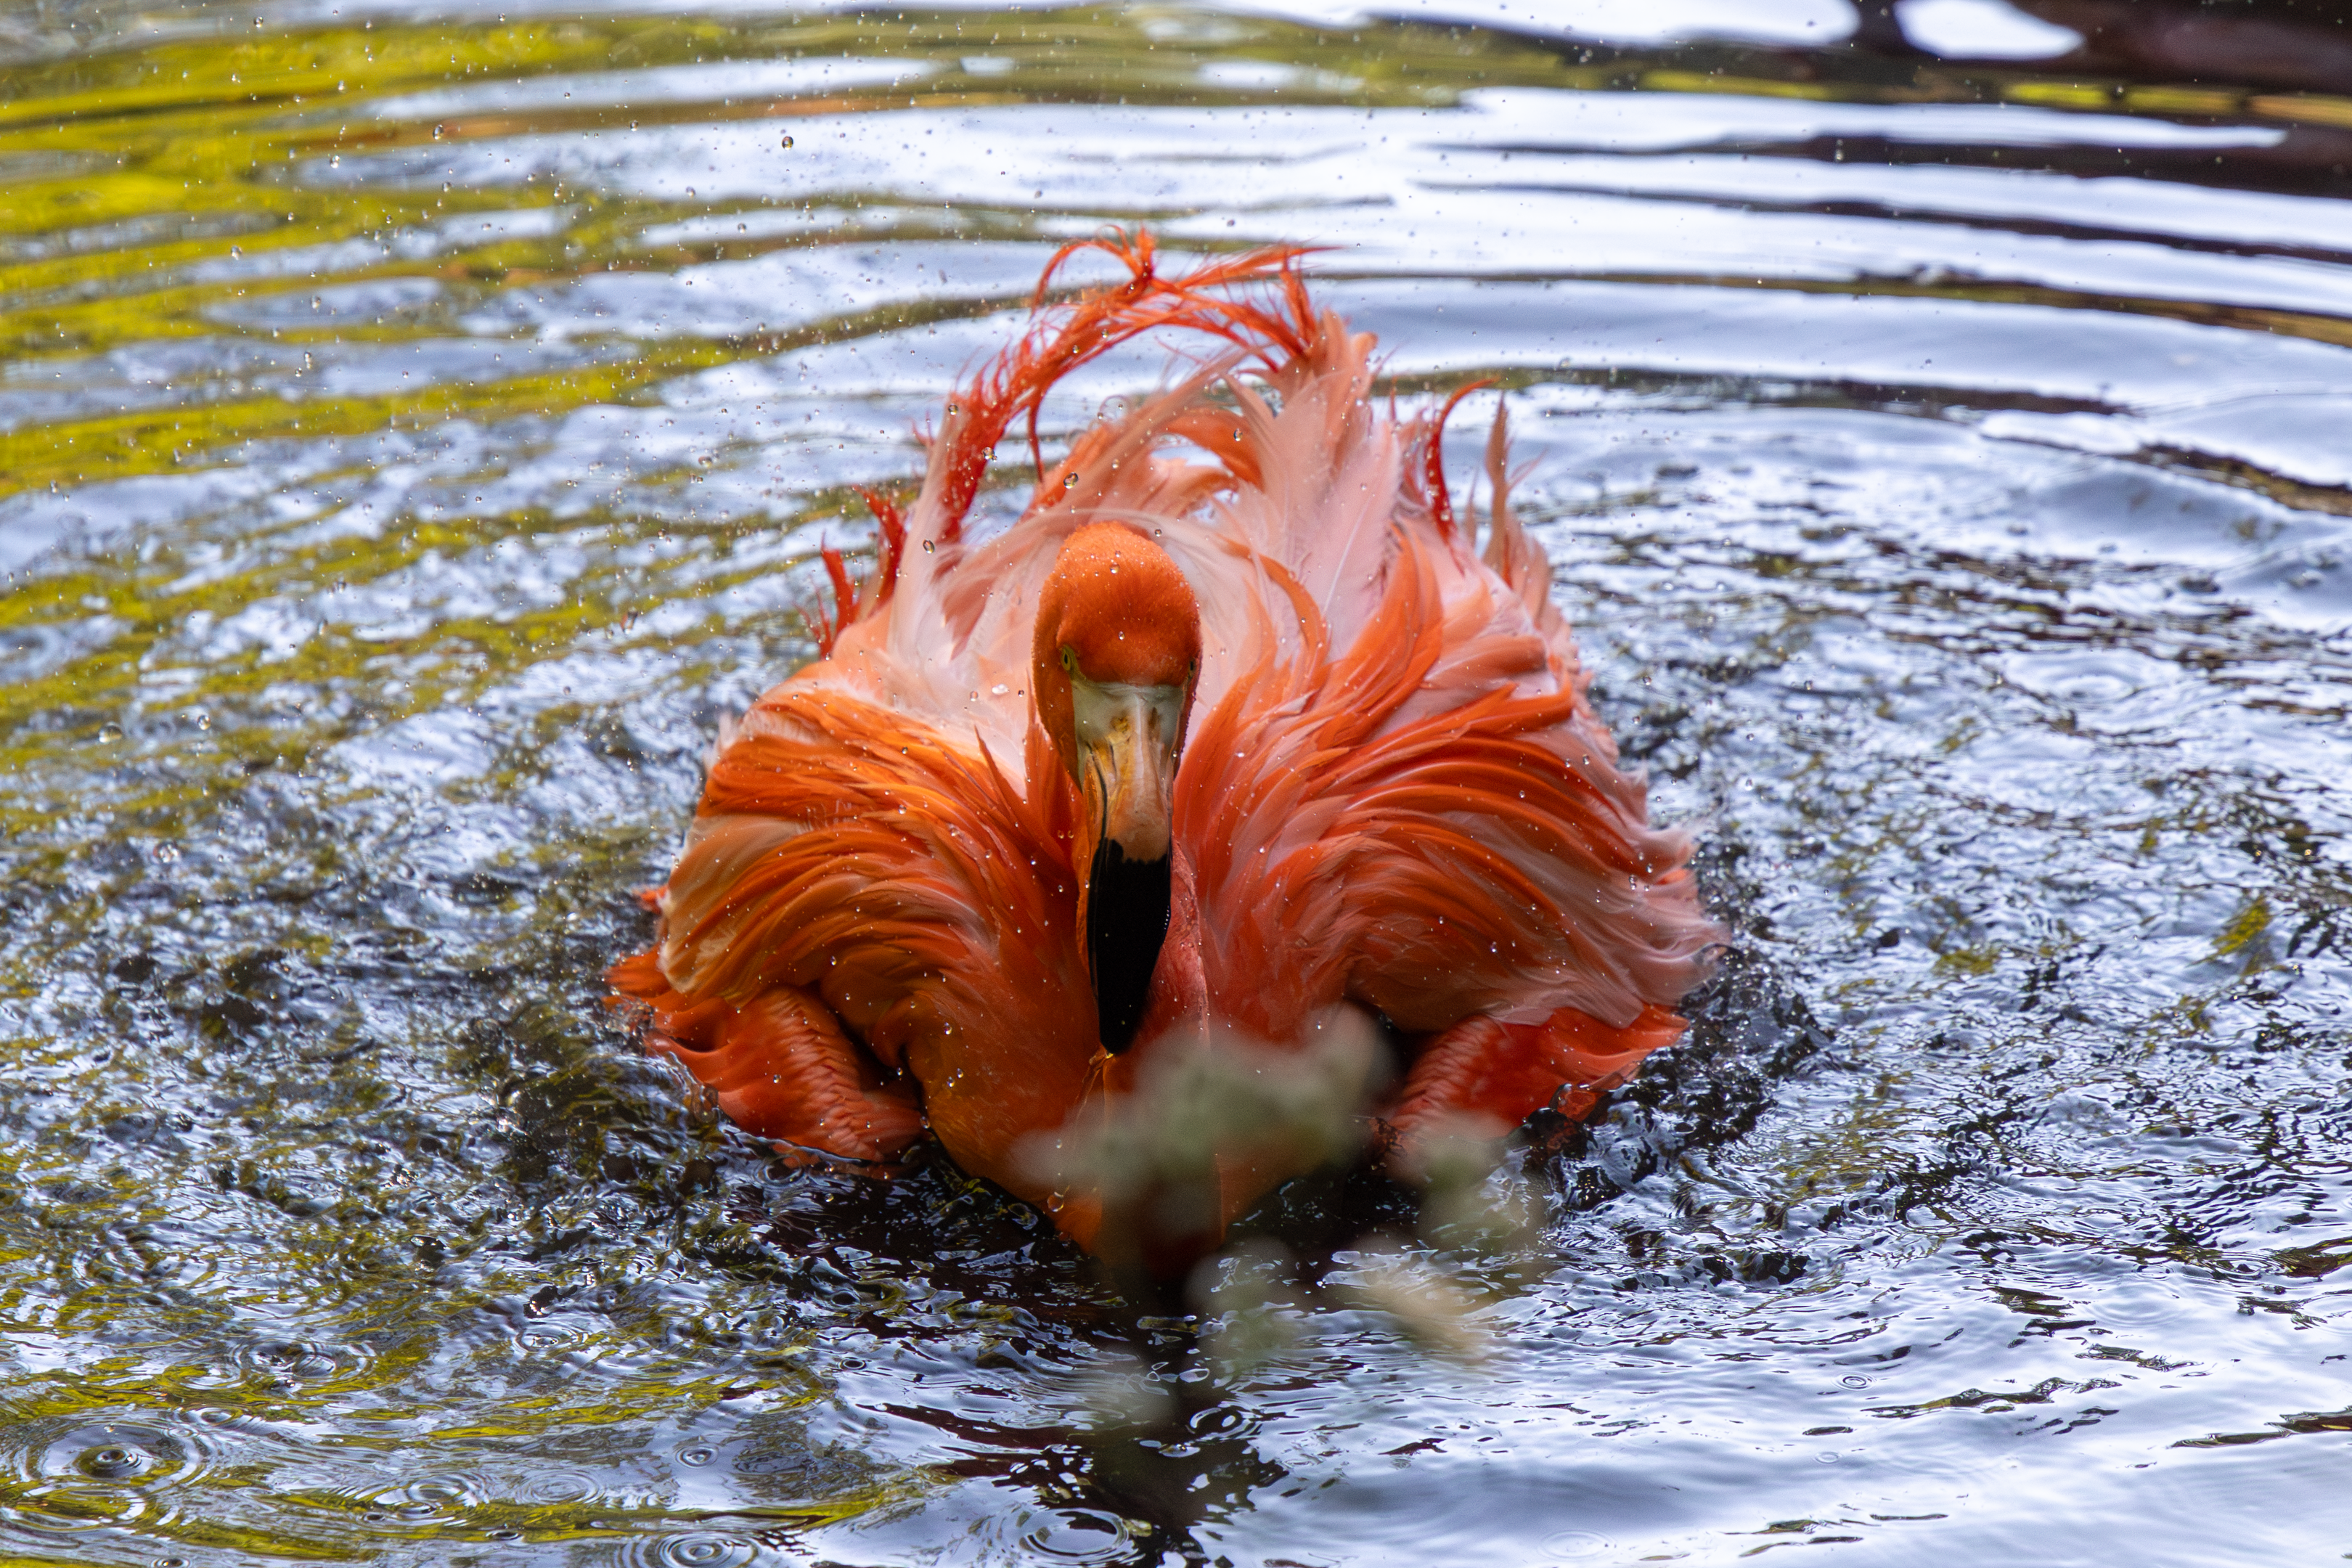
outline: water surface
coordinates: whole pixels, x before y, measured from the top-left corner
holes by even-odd
[[[19,10],[0,49],[0,1556],[76,1563],[1716,1563],[1816,1543],[1855,1563],[2314,1563],[2352,1554],[2352,100],[2305,77],[2344,40],[2313,11],[2246,6],[2189,72],[2161,33],[2096,33],[2084,6],[1922,0],[1862,22],[1843,5],[1464,7],[1474,24],[1163,8],[873,13],[335,4],[140,9],[92,0]],[[1536,521],[1611,725],[1650,771],[1657,816],[1690,824],[1733,948],[1692,1032],[1554,1155],[1523,1154],[1487,1195],[1532,1223],[1481,1231],[1369,1179],[1289,1194],[1197,1322],[1139,1313],[1024,1210],[936,1161],[895,1185],[789,1170],[687,1097],[603,1005],[603,966],[639,944],[718,721],[806,657],[816,548],[870,538],[854,486],[903,483],[949,381],[1012,332],[1044,258],[1107,223],[1152,225],[1176,254],[1297,240],[1407,398],[1479,379],[1451,455],[1465,482],[1496,397],[1509,400]],[[1049,443],[1163,372],[1151,353],[1109,361],[1049,405]],[[1010,447],[986,508],[1016,506],[1025,465]]]

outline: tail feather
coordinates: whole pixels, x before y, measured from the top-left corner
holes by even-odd
[[[1526,473],[1510,469],[1507,407],[1499,405],[1486,447],[1485,462],[1491,492],[1489,533],[1484,554],[1485,563],[1514,591],[1563,666],[1562,675],[1573,678],[1579,669],[1570,627],[1551,598],[1551,564],[1548,556],[1528,538],[1510,503],[1510,492],[1517,479]]]

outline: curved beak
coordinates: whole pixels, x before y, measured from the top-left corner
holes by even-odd
[[[1081,784],[1097,841],[1081,903],[1088,964],[1097,997],[1101,1042],[1113,1055],[1127,1049],[1141,1023],[1151,979],[1169,925],[1171,890],[1171,800],[1189,689],[1183,685],[1141,686],[1095,682],[1073,673],[1073,716]]]

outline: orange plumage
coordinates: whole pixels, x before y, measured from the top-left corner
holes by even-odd
[[[1487,449],[1491,519],[1482,551],[1454,516],[1436,454],[1443,416],[1395,420],[1370,403],[1370,340],[1313,307],[1290,251],[1263,251],[1163,279],[1149,237],[1098,245],[1128,267],[1129,280],[1040,311],[1030,332],[949,403],[920,494],[902,518],[885,505],[878,565],[861,588],[829,557],[838,604],[819,658],[766,694],[720,742],[688,843],[660,898],[657,945],[614,969],[616,988],[652,1005],[651,1048],[677,1056],[745,1129],[791,1146],[887,1164],[928,1128],[961,1166],[1045,1207],[1082,1244],[1171,1272],[1214,1245],[1238,1212],[1330,1152],[1257,1115],[1250,1086],[1377,1035],[1402,1059],[1384,1088],[1376,1066],[1324,1072],[1344,1115],[1386,1121],[1406,1147],[1452,1123],[1505,1129],[1548,1104],[1577,1116],[1683,1027],[1673,1009],[1700,976],[1715,931],[1697,907],[1681,837],[1646,826],[1643,792],[1588,705],[1570,632],[1549,597],[1549,564],[1511,515],[1500,418]],[[1181,384],[1083,433],[1009,530],[975,542],[962,526],[996,445],[1066,371],[1135,336],[1166,329],[1207,333],[1225,346]],[[1118,1175],[1069,1153],[1092,1130],[1145,1127],[1210,1106],[1192,1177]],[[1225,1063],[1223,1101],[1175,1086],[1192,1059]]]

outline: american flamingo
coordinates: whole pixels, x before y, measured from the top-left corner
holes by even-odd
[[[1512,515],[1501,416],[1486,449],[1491,518],[1482,551],[1451,505],[1438,451],[1445,410],[1401,419],[1370,401],[1372,341],[1312,304],[1293,250],[1266,249],[1163,277],[1149,235],[1066,247],[1046,268],[1030,331],[948,401],[919,495],[904,514],[877,497],[878,560],[861,586],[828,550],[835,614],[814,613],[821,657],[770,690],[719,740],[686,847],[661,890],[656,945],[611,971],[616,990],[651,1005],[649,1048],[679,1059],[741,1128],[795,1151],[887,1165],[929,1131],[961,1166],[1044,1208],[1081,1246],[1170,1275],[1213,1248],[1243,1209],[1332,1151],[1254,1100],[1318,1093],[1411,1157],[1451,1126],[1506,1130],[1547,1105],[1576,1118],[1685,1026],[1673,1009],[1701,975],[1715,931],[1698,908],[1682,837],[1646,826],[1644,792],[1590,707],[1570,630],[1549,596],[1549,563]],[[1205,334],[1217,350],[1177,384],[1083,432],[1007,529],[982,540],[966,523],[993,453],[1024,415],[1034,459],[1040,398],[1073,368],[1130,339],[1168,329]],[[1102,1147],[1143,1146],[1188,1116],[1193,1173],[1106,1169]],[[1041,302],[1064,259],[1085,247],[1107,252],[1129,277],[1049,309]]]

